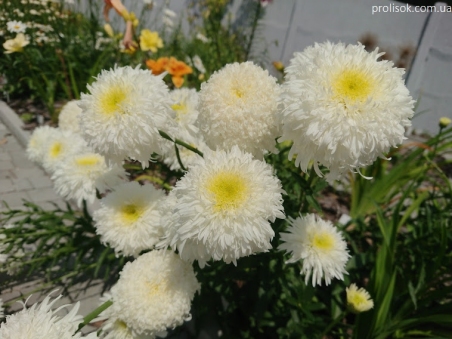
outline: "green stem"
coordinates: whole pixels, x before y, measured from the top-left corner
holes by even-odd
[[[178,162],[180,166],[183,171],[187,171],[187,170],[184,166],[180,157],[179,148],[178,150],[177,144],[174,144],[176,155]]]
[[[86,316],[83,321],[79,326],[76,332],[75,333],[79,332],[82,328],[88,324],[94,319],[100,315],[103,311],[110,307],[113,303],[111,300],[108,300],[100,306]]]
[[[341,312],[338,317],[336,317],[322,333],[323,334],[319,337],[321,338],[324,338],[332,328],[338,324],[346,315],[347,314],[347,310]]]
[[[134,179],[136,181],[143,180],[147,180],[155,183],[161,186],[167,190],[169,191],[173,189],[174,188],[170,185],[166,183],[161,179],[160,178],[144,174],[139,176]]]
[[[168,140],[184,147],[199,155],[203,157],[203,153],[194,147],[178,139],[174,139],[174,141],[167,133],[160,130],[159,129],[159,134],[164,138]]]

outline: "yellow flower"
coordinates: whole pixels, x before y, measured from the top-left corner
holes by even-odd
[[[149,50],[154,53],[158,51],[156,50],[163,47],[163,43],[161,38],[159,37],[158,32],[153,32],[147,29],[145,29],[141,31],[140,40],[140,47],[143,51],[147,51]]]
[[[19,33],[14,39],[11,39],[4,42],[3,47],[7,50],[3,53],[8,54],[16,52],[21,52],[23,51],[23,47],[29,44],[28,40],[23,33]]]
[[[113,29],[110,24],[106,23],[104,26],[104,29],[108,36],[110,37],[114,37],[114,33]]]
[[[346,288],[347,298],[347,305],[350,311],[354,313],[359,313],[367,311],[373,308],[374,304],[368,292],[363,288],[358,289],[354,283],[349,286],[351,287]]]
[[[280,72],[284,72],[284,68],[285,68],[284,64],[280,61],[273,61],[272,63],[276,70]]]
[[[122,10],[120,14],[126,22],[131,20],[133,27],[137,27],[139,23],[139,21],[134,13],[132,12],[129,13],[127,10]]]
[[[449,125],[451,124],[452,120],[450,118],[446,117],[441,117],[439,121],[439,124],[441,128],[445,128]]]

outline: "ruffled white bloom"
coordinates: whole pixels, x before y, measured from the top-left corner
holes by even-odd
[[[307,284],[312,274],[312,286],[321,285],[323,277],[327,286],[330,284],[332,278],[343,280],[343,273],[348,274],[345,270],[345,266],[350,256],[348,252],[346,243],[337,229],[330,221],[323,220],[313,214],[309,214],[295,219],[289,218],[290,225],[288,229],[288,233],[281,233],[281,239],[284,243],[279,246],[279,250],[285,250],[291,253],[291,258],[285,263],[293,263],[303,259],[301,274],[305,275],[305,282]]]
[[[374,307],[374,303],[370,295],[364,288],[359,288],[353,283],[346,289],[347,299],[347,305],[350,310],[355,313],[359,313],[367,311]]]
[[[155,250],[142,255],[132,262],[125,265],[117,283],[111,290],[113,302],[111,313],[121,315],[121,319],[136,338],[142,335],[154,336],[161,335],[169,328],[173,328],[180,325],[186,320],[190,319],[191,302],[196,292],[200,287],[192,267],[189,263],[183,261],[173,252],[162,250]]]
[[[94,83],[88,86],[90,94],[82,94],[80,106],[82,110],[80,126],[84,137],[95,150],[114,162],[120,162],[129,157],[140,162],[144,166],[148,166],[150,157],[153,152],[160,153],[160,137],[158,129],[165,129],[170,124],[171,108],[171,102],[167,87],[160,76],[154,76],[149,71],[127,66],[101,72]]]
[[[52,140],[60,134],[60,129],[54,128],[47,126],[43,126],[41,127],[37,127],[33,132],[30,138],[26,151],[28,158],[32,161],[42,165],[43,158],[46,151],[46,146],[50,140]]]
[[[230,151],[206,151],[203,158],[199,157],[184,177],[178,182],[172,192],[177,200],[173,213],[178,218],[171,226],[171,239],[167,241],[173,249],[177,248],[182,259],[192,261],[197,259],[201,267],[210,259],[236,263],[238,258],[260,252],[265,252],[271,248],[270,242],[275,234],[269,222],[274,222],[276,218],[284,218],[282,202],[282,189],[278,178],[273,175],[272,167],[264,162],[253,159],[251,154],[243,152],[235,145]]]
[[[200,129],[208,146],[213,149],[229,149],[236,144],[244,151],[252,153],[256,158],[262,158],[265,151],[276,152],[275,139],[280,135],[277,114],[277,101],[280,94],[280,87],[276,82],[276,78],[269,75],[268,71],[250,62],[229,64],[219,71],[214,73],[207,82],[203,83],[199,95],[199,115],[198,119]]]
[[[77,201],[78,206],[82,206],[82,201],[85,200],[91,204],[96,198],[96,189],[101,193],[118,185],[127,177],[125,170],[121,167],[116,165],[111,166],[107,166],[105,159],[102,155],[90,152],[77,154],[67,157],[64,162],[59,162],[56,166],[51,178],[54,182],[54,186],[57,193],[67,199],[73,199]]]
[[[62,109],[58,117],[58,124],[60,129],[70,131],[74,133],[80,133],[80,126],[79,119],[81,112],[82,114],[82,109],[78,106],[79,100],[72,100],[67,103]]]
[[[12,21],[7,22],[7,30],[12,33],[24,33],[27,27],[23,22],[14,20]]]
[[[400,144],[404,139],[405,128],[411,125],[410,119],[413,115],[414,102],[404,84],[402,77],[404,70],[393,67],[393,62],[376,60],[383,54],[376,51],[367,53],[362,45],[333,44],[329,42],[309,47],[301,53],[296,53],[286,70],[286,80],[283,86],[284,93],[281,100],[283,132],[280,141],[293,140],[293,145],[289,155],[289,159],[296,155],[295,165],[306,171],[311,160],[318,174],[322,175],[318,168],[318,163],[326,166],[330,171],[326,178],[330,182],[341,177],[343,173],[350,171],[359,171],[359,168],[369,165],[378,157],[383,157],[390,147]]]
[[[113,307],[109,307],[101,313],[99,317],[93,321],[102,321],[102,331],[99,338],[106,339],[154,339],[156,335],[139,334],[141,335],[134,335],[133,331],[122,319],[122,312],[116,313],[119,311]],[[100,306],[106,302],[109,301],[113,302],[113,298],[110,292],[106,292],[100,299]],[[167,335],[166,330],[164,334],[163,332],[159,336],[163,337]]]
[[[181,126],[193,133],[198,133],[197,123],[198,113],[197,107],[198,103],[198,93],[195,89],[181,88],[179,89],[175,89],[170,92],[172,103],[171,107],[174,113],[174,120],[177,122],[178,126]]]
[[[153,248],[160,238],[164,233],[160,218],[160,202],[165,196],[164,191],[155,189],[152,185],[146,185],[142,186],[136,182],[128,182],[117,187],[101,201],[101,208],[95,211],[93,215],[97,232],[101,237],[101,241],[107,244],[114,249],[116,253],[128,256],[138,256],[141,251]]]
[[[48,173],[53,173],[58,165],[67,159],[65,158],[85,152],[89,152],[90,150],[84,139],[78,134],[73,133],[69,131],[65,131],[57,129],[52,138],[48,139],[44,144],[43,160],[42,165]]]
[[[83,338],[80,332],[74,333],[84,318],[80,315],[76,315],[80,306],[79,302],[75,304],[70,312],[63,316],[59,314],[61,310],[66,308],[71,305],[64,305],[54,309],[54,304],[62,297],[61,295],[51,300],[49,294],[41,303],[37,303],[27,309],[25,303],[23,304],[24,308],[21,311],[6,317],[6,322],[1,324],[0,329],[0,338],[5,339],[15,339],[19,338],[36,339],[44,338],[51,339],[97,338],[95,333]]]
[[[191,146],[194,147],[203,153],[209,149],[205,143],[200,135],[195,136],[187,131],[181,127],[177,130],[172,132],[172,136],[176,138],[185,142]],[[181,168],[177,157],[175,148],[174,143],[167,141],[165,149],[163,152],[163,162],[170,167],[171,170],[181,170]],[[185,168],[190,168],[198,159],[200,155],[182,146],[177,145],[179,151],[179,155],[182,163]]]

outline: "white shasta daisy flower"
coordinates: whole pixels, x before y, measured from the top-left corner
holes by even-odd
[[[65,131],[58,129],[55,134],[48,140],[44,144],[43,160],[42,164],[45,170],[49,173],[53,173],[57,166],[62,162],[64,162],[67,157],[77,154],[90,151],[84,139],[78,134],[73,133],[69,131]]]
[[[105,159],[102,155],[90,152],[77,154],[67,157],[64,161],[57,164],[51,178],[54,182],[54,186],[57,193],[67,199],[74,199],[79,207],[82,205],[82,201],[85,200],[91,204],[96,198],[96,189],[101,193],[116,186],[123,182],[127,175],[124,169],[118,165],[107,166]]]
[[[265,252],[271,248],[270,242],[275,234],[269,222],[274,222],[276,218],[285,218],[282,203],[282,189],[278,178],[273,175],[272,167],[264,162],[258,160],[254,160],[251,154],[243,152],[235,145],[230,151],[208,151],[194,163],[184,177],[178,182],[172,192],[177,200],[173,213],[178,216],[177,221],[167,227],[174,227],[169,243],[173,250],[177,248],[181,257],[188,261],[198,260],[201,267],[210,259],[223,260],[227,263],[235,263],[238,258],[260,252]]]
[[[348,252],[346,243],[337,229],[330,221],[323,220],[313,214],[309,214],[295,219],[289,218],[290,227],[287,229],[288,233],[281,233],[281,239],[284,243],[279,246],[279,250],[285,250],[291,254],[291,258],[286,263],[293,263],[302,260],[302,268],[300,273],[305,275],[305,282],[307,283],[312,275],[312,285],[321,285],[323,277],[327,286],[330,284],[332,278],[343,280],[343,274],[346,273],[345,266],[350,256]]]
[[[7,22],[7,30],[12,33],[24,33],[27,27],[23,22],[14,20],[12,21]]]
[[[198,93],[195,89],[181,88],[179,89],[175,89],[170,92],[172,103],[171,107],[175,114],[175,118],[174,118],[178,125],[183,127],[189,131],[193,133],[198,133],[197,123],[198,113],[197,107],[198,103]]]
[[[347,305],[350,310],[354,313],[359,313],[367,311],[374,307],[374,303],[370,295],[364,288],[359,288],[353,283],[346,289],[347,301]]]
[[[160,153],[160,146],[161,138],[157,129],[167,128],[171,121],[171,102],[167,87],[160,76],[153,76],[150,71],[128,67],[117,67],[109,71],[103,70],[94,83],[88,86],[90,94],[82,94],[80,106],[82,110],[80,126],[84,137],[95,150],[114,162],[120,162],[129,157],[140,162],[144,166],[148,166],[152,152]]]
[[[54,304],[62,297],[61,295],[51,300],[49,294],[41,303],[37,303],[27,309],[25,303],[22,311],[6,316],[6,322],[1,324],[0,329],[0,338],[5,339],[15,339],[19,338],[36,339],[44,338],[49,339],[63,339],[86,338],[94,339],[98,336],[94,333],[84,337],[80,332],[75,333],[83,319],[82,315],[76,315],[80,305],[79,302],[74,305],[71,311],[64,315],[60,315],[60,311],[71,305],[64,305],[54,309]]]
[[[101,241],[107,244],[114,249],[116,253],[128,256],[138,256],[141,251],[145,250],[152,249],[164,233],[160,218],[160,201],[164,199],[165,194],[162,190],[158,190],[151,185],[146,185],[142,186],[136,182],[130,182],[118,186],[101,201],[101,208],[95,211],[93,217],[96,228],[96,233],[101,236]]]
[[[122,315],[121,310],[116,309],[113,307],[109,307],[101,313],[99,317],[93,321],[102,321],[102,330],[99,338],[106,339],[153,339],[156,337],[155,335],[145,334],[135,335],[132,329],[121,319]],[[108,301],[113,301],[112,295],[108,292],[100,298],[100,306]],[[166,337],[166,331],[158,334],[157,336]]]
[[[180,325],[186,320],[190,319],[191,302],[200,286],[197,280],[192,265],[182,260],[173,252],[164,250],[155,250],[142,255],[132,262],[127,263],[124,267],[117,283],[111,290],[113,303],[111,313],[116,314],[121,314],[121,319],[137,339],[141,335],[155,336],[163,334],[168,328],[173,328]]]
[[[275,78],[269,75],[268,71],[250,62],[229,64],[212,75],[207,82],[202,84],[199,94],[199,127],[209,148],[227,150],[237,144],[243,151],[251,153],[256,157],[261,159],[265,151],[276,152],[275,140],[279,135],[279,126],[277,116],[277,102],[280,92],[280,87],[277,83]]]
[[[296,155],[295,165],[306,171],[311,160],[318,174],[322,175],[318,168],[319,163],[330,169],[326,177],[329,182],[340,178],[344,172],[355,171],[374,162],[377,157],[382,157],[393,146],[400,144],[404,139],[405,128],[411,125],[410,119],[413,115],[414,102],[404,84],[402,77],[404,70],[393,67],[393,63],[385,60],[377,61],[382,54],[376,50],[370,53],[366,52],[363,45],[349,45],[326,43],[307,48],[301,53],[296,53],[286,69],[286,77],[281,98],[282,136],[279,141],[293,140],[293,145],[289,154],[289,159]]]
[[[58,124],[60,129],[70,131],[74,133],[80,133],[80,123],[79,119],[81,112],[82,114],[82,109],[78,106],[79,100],[72,100],[67,103],[62,109],[58,116]]]
[[[26,151],[28,158],[32,161],[42,165],[43,159],[46,152],[46,147],[49,141],[60,135],[61,131],[59,129],[46,126],[42,126],[36,128],[33,132],[29,140],[28,145]]]

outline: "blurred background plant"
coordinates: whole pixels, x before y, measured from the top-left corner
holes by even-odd
[[[31,100],[46,107],[45,117],[49,115],[53,123],[57,123],[58,109],[61,105],[56,103],[79,98],[80,94],[86,92],[86,87],[102,69],[109,69],[115,66],[131,65],[146,68],[152,61],[169,60],[165,65],[159,64],[160,69],[150,68],[156,73],[169,72],[165,79],[170,88],[180,87],[185,80],[185,86],[199,89],[202,82],[207,80],[212,73],[228,63],[245,61],[249,59],[262,60],[264,53],[253,53],[253,42],[256,38],[259,22],[265,9],[259,1],[250,1],[246,10],[252,10],[252,14],[245,13],[249,21],[236,26],[232,24],[229,11],[232,1],[217,1],[207,0],[190,2],[185,13],[178,15],[169,8],[167,2],[160,6],[154,6],[152,2],[144,6],[139,13],[135,13],[134,34],[135,48],[125,48],[122,44],[124,23],[119,15],[110,13],[111,23],[107,25],[102,15],[103,1],[69,2],[26,0],[13,0],[3,3],[0,12],[0,42],[4,47],[1,52],[0,69],[3,96],[9,99]],[[190,27],[185,31],[181,25],[185,14]],[[19,45],[17,49],[12,50],[5,47],[4,43]],[[14,40],[22,34],[26,46]],[[17,23],[15,29],[10,23]]]

